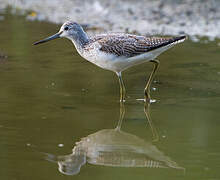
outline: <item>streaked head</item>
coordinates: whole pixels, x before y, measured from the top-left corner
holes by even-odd
[[[51,40],[63,37],[67,38],[71,40],[76,39],[82,34],[85,33],[80,25],[74,22],[68,21],[64,23],[61,27],[58,33],[55,34],[49,37],[34,43],[34,45],[40,44]]]

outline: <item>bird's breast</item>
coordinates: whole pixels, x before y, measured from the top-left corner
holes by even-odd
[[[102,52],[104,51],[100,51],[100,48],[98,44],[95,44],[84,48],[82,52],[80,54],[82,57],[94,64],[104,69],[110,70],[112,71],[116,71],[120,70],[120,65],[117,65],[120,59],[124,59],[113,54]]]

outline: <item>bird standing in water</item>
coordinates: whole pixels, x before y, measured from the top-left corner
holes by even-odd
[[[139,36],[130,34],[118,33],[110,33],[98,35],[91,37],[89,37],[83,29],[78,23],[67,21],[60,28],[59,32],[47,38],[37,42],[33,44],[35,45],[55,39],[65,37],[72,41],[76,48],[79,54],[84,58],[94,64],[104,69],[112,71],[116,73],[119,79],[120,87],[120,101],[125,101],[125,87],[122,78],[122,72],[128,68],[148,61],[153,62],[154,66],[153,70],[150,75],[148,81],[144,90],[145,97],[145,101],[150,101],[150,86],[153,78],[159,65],[159,61],[154,59],[159,55],[166,50],[170,48],[174,45],[178,43],[183,42],[186,38],[186,36],[173,37],[169,38],[159,37],[151,37]]]

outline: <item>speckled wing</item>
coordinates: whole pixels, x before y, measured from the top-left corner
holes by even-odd
[[[150,51],[170,44],[177,43],[181,41],[185,40],[186,37],[184,36],[168,38],[158,37],[149,37],[139,36],[127,34],[106,34],[108,35],[97,36],[94,40],[98,42],[100,45],[100,50],[106,53],[115,54],[113,55],[127,57],[127,58],[136,56]]]

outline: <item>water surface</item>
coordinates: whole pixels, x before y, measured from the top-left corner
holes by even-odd
[[[112,72],[101,69],[86,61],[79,56],[71,43],[67,40],[62,39],[38,46],[32,46],[33,42],[56,32],[60,26],[42,22],[29,22],[20,17],[5,15],[5,20],[0,21],[0,53],[7,55],[9,58],[0,58],[0,80],[1,84],[0,93],[0,179],[65,179],[130,179],[193,179],[220,179],[220,142],[219,138],[220,126],[219,122],[220,92],[220,66],[219,62],[220,52],[216,42],[206,43],[194,43],[187,41],[176,46],[160,56],[161,64],[153,85],[155,89],[150,95],[158,101],[150,106],[150,111],[152,122],[158,133],[159,140],[154,142],[150,126],[144,112],[144,103],[135,100],[143,97],[143,90],[148,76],[152,68],[152,64],[148,63],[128,69],[123,74],[128,96],[125,106],[125,115],[122,125],[121,130],[138,138],[154,146],[157,150],[184,169],[143,167],[118,167],[95,165],[86,162],[75,176],[63,175],[58,169],[58,164],[47,160],[45,153],[51,154],[55,157],[71,154],[76,142],[85,137],[105,129],[114,129],[118,123],[119,113],[119,86],[117,78]]]

